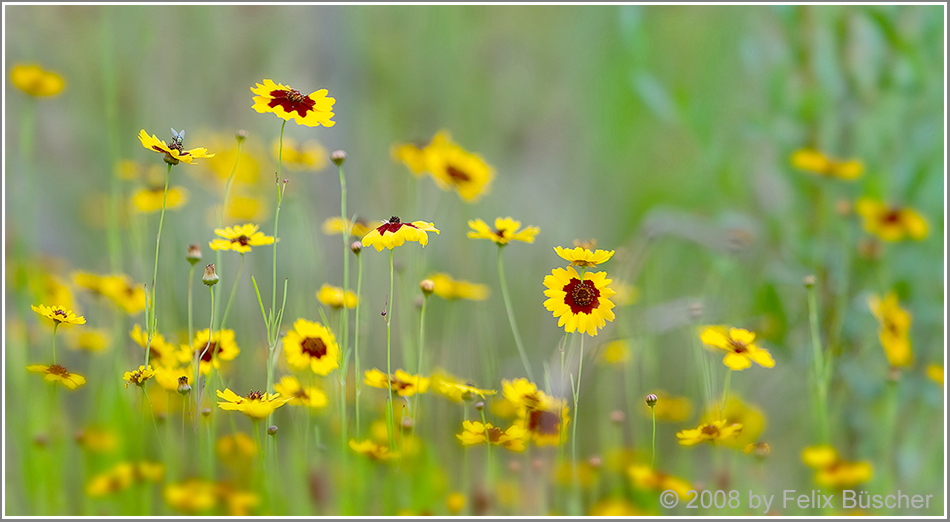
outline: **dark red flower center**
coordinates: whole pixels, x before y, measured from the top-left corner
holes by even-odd
[[[717,437],[719,433],[719,429],[713,425],[705,425],[701,430],[701,434],[708,437],[713,438]]]
[[[67,314],[64,310],[60,309],[55,309],[53,312],[54,315],[60,316],[65,318],[66,316],[67,318]]]
[[[309,111],[313,111],[315,107],[315,102],[307,96],[295,89],[279,90],[270,91],[270,96],[272,99],[268,102],[268,106],[272,108],[279,106],[287,113],[297,112],[301,117],[305,117]]]
[[[599,306],[599,300],[600,292],[592,281],[586,280],[582,281],[576,278],[572,278],[570,282],[562,288],[565,293],[565,303],[569,305],[573,314],[583,313],[589,314]]]
[[[213,362],[213,357],[216,353],[220,353],[221,349],[218,342],[211,342],[206,344],[199,345],[196,351],[201,357],[201,361],[208,362]]]
[[[238,243],[242,246],[247,246],[250,240],[249,236],[243,235],[242,235],[238,237],[231,240],[232,243]]]
[[[247,399],[252,400],[262,400],[263,398],[263,393],[258,391],[252,391],[247,394]]]
[[[899,209],[890,209],[882,216],[881,221],[886,224],[891,225],[898,224],[901,220],[901,213]]]
[[[66,368],[58,364],[54,364],[49,367],[47,371],[48,374],[59,375],[64,377],[70,375]]]
[[[531,410],[528,415],[528,430],[534,432],[544,435],[557,435],[559,432],[559,427],[561,423],[559,415],[555,412],[542,410]]]
[[[308,338],[310,337],[304,339],[301,345],[302,352],[310,356],[310,357],[319,359],[325,356],[327,352],[327,347],[323,340],[319,338]]]
[[[381,236],[388,232],[394,235],[401,227],[406,226],[416,228],[415,226],[410,223],[402,223],[399,217],[393,215],[389,221],[384,223],[376,229]]]
[[[734,352],[738,354],[745,353],[749,351],[746,344],[744,342],[733,339],[730,338],[728,342]]]
[[[489,441],[494,443],[497,442],[504,433],[501,429],[496,427],[493,427],[487,430],[486,429],[486,434]]]
[[[470,181],[471,180],[471,176],[465,172],[449,164],[446,168],[446,172],[451,179],[452,179],[453,183],[458,184]]]
[[[500,228],[496,230],[495,229],[494,234],[500,238],[504,238],[505,236],[506,229],[502,228]]]

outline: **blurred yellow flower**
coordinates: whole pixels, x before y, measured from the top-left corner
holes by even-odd
[[[302,386],[298,379],[292,376],[284,376],[274,387],[276,392],[284,397],[292,397],[288,404],[293,405],[301,405],[316,409],[324,407],[328,404],[328,398],[326,393],[322,390],[316,387],[310,386],[306,387]]]
[[[460,403],[464,400],[473,400],[475,395],[477,395],[483,398],[497,393],[496,390],[488,390],[476,388],[472,383],[462,383],[460,379],[446,372],[443,369],[439,368],[432,373],[431,380],[435,392],[446,397],[455,402]]]
[[[398,217],[394,216],[376,228],[371,230],[360,239],[364,247],[372,246],[381,251],[385,248],[391,249],[403,245],[405,241],[416,241],[424,247],[428,241],[427,232],[433,232],[440,233],[431,222],[417,221],[410,223],[402,223]]]
[[[40,315],[52,320],[55,325],[63,324],[72,325],[81,325],[86,323],[85,317],[78,316],[71,310],[67,310],[58,305],[51,306],[41,305],[31,305],[31,309]]]
[[[818,174],[827,177],[837,178],[845,180],[852,180],[860,177],[864,169],[863,164],[859,161],[854,159],[848,160],[841,160],[829,157],[814,149],[806,148],[795,151],[791,157],[791,164],[796,168]]]
[[[613,321],[615,316],[612,310],[614,305],[609,299],[615,292],[609,285],[611,281],[604,272],[578,274],[572,265],[566,268],[555,268],[550,275],[545,276],[543,283],[546,288],[544,295],[549,298],[544,302],[545,308],[553,313],[554,318],[559,318],[558,327],[563,327],[568,334],[575,331],[584,332],[595,337],[599,329],[605,327],[607,321]]]
[[[848,489],[871,479],[873,475],[873,469],[870,462],[848,462],[841,459],[836,450],[828,445],[805,447],[802,453],[803,462],[816,470],[815,480],[819,485],[839,489]]]
[[[765,415],[761,409],[745,402],[737,396],[733,394],[727,398],[724,408],[721,403],[709,405],[700,422],[705,423],[711,423],[716,420],[725,420],[727,424],[738,424],[742,426],[741,432],[734,437],[725,438],[721,441],[724,445],[736,448],[743,448],[747,445],[756,441],[765,429],[766,421]]]
[[[184,187],[178,186],[171,186],[168,188],[167,199],[163,186],[154,186],[137,190],[131,197],[131,207],[139,213],[152,213],[160,211],[164,200],[166,210],[173,210],[181,207],[187,202],[188,196],[188,192]]]
[[[283,84],[275,83],[270,79],[263,79],[263,85],[259,83],[250,89],[254,95],[252,108],[259,113],[272,113],[287,121],[293,119],[297,124],[312,127],[318,126],[331,127],[336,123],[332,121],[334,98],[327,97],[328,89],[322,89],[315,91],[308,95],[304,95],[299,91]]]
[[[167,483],[163,491],[163,497],[167,505],[177,511],[189,514],[204,513],[217,505],[217,486],[214,482],[193,478],[179,483]]]
[[[282,158],[281,155],[280,139],[275,139],[272,145],[272,154],[275,161],[281,160],[283,166],[293,171],[314,171],[321,170],[328,165],[328,152],[320,143],[314,140],[309,140],[299,144],[293,138],[283,137]]]
[[[215,239],[208,244],[212,250],[231,250],[243,254],[252,250],[251,246],[260,246],[273,244],[276,241],[274,237],[267,236],[262,232],[258,231],[258,225],[249,223],[241,226],[228,227],[224,229],[215,229],[215,233],[225,239]]]
[[[528,435],[526,430],[520,426],[514,425],[505,430],[493,426],[489,423],[485,424],[481,422],[466,421],[463,421],[463,432],[456,435],[463,445],[471,445],[485,443],[500,445],[512,451],[523,451],[525,448],[524,440]]]
[[[863,219],[863,227],[866,232],[876,235],[884,241],[898,241],[908,238],[916,240],[921,240],[927,237],[929,230],[929,226],[926,220],[916,211],[907,207],[889,206],[882,202],[866,198],[862,198],[857,201],[855,208],[857,212]]]
[[[215,448],[218,457],[221,461],[226,463],[233,462],[246,462],[258,454],[259,450],[258,444],[248,434],[241,432],[230,435],[224,435],[217,440]]]
[[[43,379],[53,384],[58,382],[69,389],[74,390],[78,387],[86,384],[86,379],[79,374],[71,373],[64,367],[58,364],[54,364],[49,366],[39,365],[33,365],[25,367],[28,371],[45,374]]]
[[[427,149],[427,145],[422,145],[414,143],[394,143],[390,150],[392,158],[402,162],[407,166],[415,177],[420,178],[428,168],[428,163],[426,155]]]
[[[224,410],[233,411],[239,411],[255,422],[265,419],[281,406],[293,398],[291,397],[281,397],[280,394],[269,394],[253,391],[249,393],[244,397],[239,396],[228,388],[223,391],[219,390],[216,391],[216,395],[224,401],[218,401],[219,407]]]
[[[228,516],[237,517],[247,517],[251,515],[252,510],[260,505],[261,501],[260,495],[252,491],[244,491],[222,484],[219,488],[219,495],[222,496],[227,508],[227,512]]]
[[[163,389],[169,392],[178,392],[181,378],[185,378],[184,384],[188,384],[190,379],[193,378],[194,372],[193,367],[189,365],[186,367],[177,367],[179,366],[168,367],[162,366],[158,372],[154,375],[155,382]]]
[[[627,467],[627,474],[633,483],[637,488],[655,491],[673,490],[680,496],[685,498],[688,492],[695,488],[686,481],[680,478],[662,473],[646,465],[635,464]]]
[[[616,293],[613,300],[617,306],[621,307],[635,304],[639,299],[639,292],[638,288],[632,285],[621,282],[614,281],[611,285]]]
[[[868,303],[870,310],[879,323],[881,328],[879,336],[887,358],[892,367],[902,367],[910,365],[913,360],[913,356],[909,334],[912,317],[908,311],[900,307],[897,296],[894,292],[889,292],[883,300],[877,295],[869,296]]]
[[[621,497],[609,497],[600,500],[591,507],[588,516],[626,517],[629,516],[642,516],[646,514],[628,501]]]
[[[26,65],[19,64],[13,67],[10,74],[11,83],[19,89],[32,96],[39,97],[47,97],[59,94],[65,88],[65,81],[60,75],[54,72],[44,70],[39,66],[34,64]]]
[[[399,457],[398,453],[390,452],[388,447],[381,446],[370,440],[366,440],[358,442],[351,439],[349,442],[349,447],[358,453],[365,455],[376,461],[384,461],[394,459]]]
[[[209,154],[206,148],[197,148],[189,150],[183,149],[182,141],[181,137],[185,131],[178,133],[173,137],[171,145],[157,138],[154,134],[150,136],[143,128],[139,135],[140,141],[145,148],[165,154],[164,161],[172,165],[176,165],[182,162],[190,165],[194,159],[209,158],[214,156],[213,152]]]
[[[688,397],[672,395],[662,390],[658,390],[652,393],[659,398],[653,408],[657,421],[675,423],[682,422],[688,419],[692,412],[692,402]],[[644,402],[640,402],[640,412],[647,418],[651,418],[652,415],[650,407]]]
[[[766,368],[774,367],[775,361],[767,350],[760,348],[754,344],[755,333],[741,328],[731,328],[727,330],[725,326],[706,326],[701,333],[701,340],[707,347],[713,347],[727,352],[722,363],[734,371],[740,371],[750,367],[752,361]]]
[[[350,236],[362,237],[372,230],[380,226],[383,222],[377,221],[366,222],[358,218],[352,222],[348,219],[344,221],[339,217],[331,217],[324,221],[322,228],[323,232],[328,235],[341,234],[346,230],[350,230]]]
[[[125,312],[133,316],[145,309],[145,294],[144,287],[136,284],[127,276],[123,274],[105,275],[101,276],[96,274],[81,272],[73,273],[73,279],[76,284],[91,291],[94,295],[100,295],[108,298]]]
[[[598,362],[603,365],[613,365],[622,368],[631,358],[629,341],[625,339],[618,339],[602,346],[599,352]]]
[[[86,494],[91,497],[99,497],[125,490],[133,483],[134,475],[133,464],[126,462],[122,462],[104,472],[93,477],[86,486]]]
[[[179,351],[179,362],[186,362],[196,357],[198,358],[200,375],[208,375],[212,368],[221,369],[220,361],[232,361],[240,354],[240,348],[236,345],[234,330],[228,329],[215,331],[213,335],[209,335],[209,329],[204,329],[196,333],[190,347]]]
[[[467,151],[457,144],[453,142],[446,131],[440,131],[439,135],[427,146],[425,156],[427,164],[427,169],[438,186],[444,190],[455,190],[465,202],[473,203],[488,192],[495,174],[494,169],[490,166],[478,155]]]
[[[304,370],[309,369],[318,375],[326,375],[339,367],[340,349],[331,330],[323,325],[300,318],[294,324],[294,329],[288,332],[283,339],[283,349],[288,365],[295,370]]]
[[[558,255],[564,259],[571,262],[571,267],[578,266],[589,268],[594,267],[609,260],[614,255],[615,251],[600,250],[592,251],[587,248],[579,246],[572,249],[566,249],[558,246],[554,248]]]
[[[114,432],[101,427],[90,426],[78,433],[75,438],[77,444],[85,450],[95,453],[109,453],[116,450],[118,446],[118,438]]]
[[[223,189],[226,182],[233,174],[231,199],[236,191],[246,191],[257,184],[261,179],[260,174],[264,153],[259,144],[251,140],[244,140],[241,146],[241,153],[238,157],[238,144],[233,134],[217,133],[212,133],[200,136],[201,141],[217,152],[214,157],[203,163],[203,167],[213,175],[210,179],[216,190]],[[210,180],[200,175],[206,173],[203,169],[197,172],[189,170],[189,172],[199,177],[206,184]]]
[[[532,439],[537,446],[558,445],[567,440],[567,428],[570,421],[569,410],[564,399],[549,398],[545,409],[534,409],[524,408],[519,411],[519,419],[517,424],[530,433]]]
[[[126,389],[130,383],[141,387],[160,370],[153,370],[150,364],[148,367],[140,365],[138,369],[130,372],[125,372],[123,376],[123,380],[126,381]]]
[[[533,243],[536,236],[541,229],[533,225],[522,230],[518,230],[522,224],[510,217],[503,218],[499,217],[494,221],[494,229],[490,228],[485,222],[480,219],[472,220],[468,221],[468,225],[472,230],[468,232],[468,237],[478,239],[488,239],[501,246],[506,245],[511,241],[522,241],[528,243]]]
[[[356,294],[351,291],[347,291],[344,297],[344,289],[327,284],[323,284],[321,288],[317,293],[317,299],[323,304],[338,310],[344,307],[349,308],[355,308],[358,301]]]
[[[104,329],[88,329],[70,336],[70,347],[79,350],[95,353],[103,351],[110,343],[110,336]]]
[[[394,372],[393,376],[389,376],[377,369],[372,369],[365,372],[364,384],[377,388],[388,389],[400,396],[411,396],[417,393],[425,393],[429,385],[429,378],[419,375],[412,375],[403,370],[398,369]]]
[[[466,503],[466,499],[465,495],[457,491],[452,491],[446,498],[446,507],[450,514],[457,515],[464,509]]]
[[[437,273],[428,277],[434,284],[433,293],[444,299],[450,300],[465,299],[478,301],[488,299],[490,292],[488,285],[472,283],[462,280],[455,280],[447,274],[443,273]]]
[[[149,361],[166,367],[177,362],[176,355],[177,351],[176,347],[166,342],[163,336],[158,333],[154,333],[149,349]],[[147,343],[147,334],[137,323],[130,332],[130,337],[134,341],[144,350]]]
[[[927,366],[926,372],[928,377],[942,386],[944,385],[944,375],[945,373],[943,365],[933,364]]]
[[[701,424],[698,428],[679,431],[676,435],[679,440],[679,444],[686,446],[690,446],[704,442],[718,442],[732,437],[736,437],[743,428],[742,424],[733,424],[726,426],[727,420],[720,420],[707,424]]]

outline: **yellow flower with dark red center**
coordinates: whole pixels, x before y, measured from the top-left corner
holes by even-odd
[[[301,405],[316,409],[324,407],[328,404],[328,398],[326,393],[322,390],[316,387],[311,386],[305,387],[293,376],[284,376],[274,387],[277,392],[282,396],[291,398],[289,405]]]
[[[627,474],[633,483],[637,488],[656,491],[673,490],[680,496],[685,497],[690,490],[694,489],[688,482],[680,478],[662,473],[646,465],[635,464],[628,467]]]
[[[130,384],[134,384],[141,387],[160,370],[152,369],[151,365],[148,366],[140,365],[138,369],[130,372],[125,372],[123,376],[123,380],[126,381],[126,388]]]
[[[579,246],[572,249],[566,249],[559,246],[554,248],[558,255],[564,259],[571,262],[571,266],[579,266],[589,268],[605,262],[611,258],[615,252],[612,250],[609,251],[600,249],[593,251],[583,246]]]
[[[210,158],[215,155],[209,152],[204,148],[198,148],[187,150],[183,148],[181,140],[173,137],[171,145],[157,138],[154,134],[150,136],[143,128],[139,135],[140,141],[145,148],[165,154],[164,160],[171,165],[177,165],[180,161],[190,165],[194,159]]]
[[[167,505],[173,509],[183,513],[192,514],[204,513],[216,506],[218,501],[217,491],[218,487],[214,482],[194,478],[178,483],[167,483],[163,491],[163,497]]]
[[[408,167],[414,176],[418,178],[422,176],[428,168],[428,163],[426,155],[426,145],[422,145],[415,143],[395,143],[390,150],[392,158],[402,162]]]
[[[927,366],[926,372],[928,377],[935,382],[943,386],[944,384],[944,365],[932,364]]]
[[[599,328],[603,328],[607,321],[613,321],[615,316],[612,310],[614,304],[608,299],[616,293],[609,286],[611,281],[605,272],[578,274],[572,265],[566,268],[555,268],[552,273],[544,278],[545,294],[548,298],[544,303],[545,308],[553,313],[554,317],[559,318],[558,327],[565,327],[565,332],[570,333],[576,331],[585,332],[592,336],[596,336]]]
[[[186,362],[197,357],[201,376],[210,373],[212,367],[216,369],[221,369],[220,361],[232,361],[239,355],[240,350],[235,341],[235,332],[230,329],[216,331],[210,336],[208,328],[195,333],[195,337],[190,347],[180,352],[179,361]]]
[[[84,317],[78,316],[71,310],[67,310],[58,305],[51,306],[41,305],[31,305],[33,311],[53,321],[55,325],[63,324],[72,325],[72,324],[79,325],[85,324],[86,321]]]
[[[468,225],[472,230],[468,232],[468,238],[477,238],[488,239],[501,246],[506,245],[511,241],[522,241],[528,243],[533,243],[536,236],[540,230],[537,226],[530,226],[520,230],[521,223],[509,217],[503,218],[500,217],[495,220],[493,228],[480,219],[472,220],[468,221]]]
[[[161,334],[155,333],[152,338],[149,348],[149,362],[154,362],[166,366],[177,363],[176,354],[177,350],[174,345],[167,342]],[[144,350],[147,343],[147,332],[146,334],[137,323],[130,332],[130,337],[134,341]]]
[[[514,451],[523,451],[525,448],[524,440],[528,435],[527,431],[522,427],[514,425],[505,430],[494,426],[489,423],[466,421],[463,421],[463,432],[456,435],[463,445],[472,445],[486,443],[503,446],[507,449]]]
[[[121,462],[108,470],[95,476],[86,486],[86,494],[93,497],[101,496],[122,491],[126,489],[134,483],[147,481],[152,482],[159,482],[164,478],[165,466],[159,462],[145,461],[135,463]]]
[[[269,79],[263,79],[263,84],[259,83],[250,89],[254,95],[252,108],[259,113],[273,113],[283,119],[288,121],[292,119],[298,124],[312,127],[319,126],[331,127],[336,123],[332,121],[334,98],[327,97],[328,89],[321,89],[306,95],[297,90],[279,83],[275,83]]]
[[[314,171],[324,169],[328,164],[328,154],[326,149],[318,142],[314,140],[309,140],[300,144],[291,138],[283,137],[282,157],[281,152],[280,139],[273,141],[272,149],[273,159],[282,161],[282,165],[293,171]]]
[[[900,241],[906,238],[921,240],[927,237],[929,230],[929,226],[926,220],[916,211],[908,207],[890,206],[881,201],[873,200],[869,198],[862,198],[857,201],[855,208],[857,212],[863,219],[863,227],[866,232],[873,234],[885,241]]]
[[[384,461],[394,459],[399,457],[399,453],[390,452],[388,447],[381,446],[370,440],[366,440],[358,442],[351,439],[349,442],[349,447],[358,453],[365,455],[373,460],[380,461]]]
[[[455,280],[447,274],[441,273],[437,273],[428,277],[434,283],[433,293],[447,300],[467,299],[472,300],[484,300],[488,298],[490,293],[490,288],[486,285],[473,283],[462,280]]]
[[[519,412],[519,419],[516,424],[522,427],[529,432],[534,443],[539,446],[550,445],[558,445],[565,441],[567,436],[567,428],[570,421],[568,408],[564,399],[549,398],[543,408],[537,409],[522,408]]]
[[[536,409],[544,408],[550,404],[550,399],[543,391],[539,390],[536,385],[525,378],[521,378],[511,381],[502,379],[502,394],[505,399],[519,408]]]
[[[691,400],[687,397],[673,395],[661,390],[652,392],[658,399],[651,413],[651,408],[645,402],[641,402],[640,411],[646,418],[651,418],[654,413],[657,421],[677,423],[684,421],[689,418],[693,407]]]
[[[393,216],[388,220],[365,234],[361,240],[363,247],[372,246],[381,251],[385,248],[391,249],[403,245],[405,241],[414,241],[419,243],[424,247],[428,241],[427,232],[441,233],[432,223],[421,221],[406,223],[401,222],[399,217]]]
[[[258,225],[249,223],[241,226],[228,227],[224,229],[215,229],[215,233],[225,239],[215,239],[209,243],[210,248],[214,250],[232,250],[243,254],[251,251],[253,246],[260,246],[273,244],[276,241],[274,237],[267,236],[262,232],[258,231]]]
[[[32,96],[39,97],[47,97],[59,94],[65,88],[65,81],[59,74],[42,69],[39,65],[31,64],[29,65],[17,65],[12,68],[10,75],[11,83],[19,89]]]
[[[426,148],[425,157],[428,170],[438,186],[444,190],[455,190],[465,202],[474,202],[489,191],[490,186],[495,174],[494,169],[490,166],[478,155],[467,151],[452,141],[447,132],[442,131],[443,138],[436,137]]]
[[[890,365],[894,367],[904,367],[912,363],[913,355],[909,333],[912,317],[908,311],[900,307],[897,295],[890,291],[883,300],[879,296],[873,295],[868,299],[868,304],[871,311],[880,324],[880,340]]]
[[[401,369],[397,369],[391,377],[377,369],[372,369],[365,372],[364,384],[377,388],[388,389],[400,396],[411,396],[417,393],[425,393],[429,385],[429,378],[419,375],[412,375]]]
[[[216,391],[216,395],[223,400],[218,402],[219,407],[224,410],[231,411],[239,411],[255,422],[265,419],[281,406],[293,398],[291,397],[283,397],[278,394],[270,394],[253,391],[243,397],[239,396],[228,388],[223,391],[219,390]]]
[[[82,375],[71,373],[64,367],[58,364],[54,364],[49,366],[41,365],[33,365],[25,367],[29,371],[44,374],[44,380],[54,384],[58,382],[71,390],[75,390],[78,387],[85,384],[86,380]]]
[[[170,186],[168,189],[167,198],[163,186],[153,186],[140,189],[133,193],[131,200],[131,207],[140,213],[153,213],[161,210],[164,202],[166,210],[173,210],[181,207],[188,201],[188,192],[184,187],[176,186]]]
[[[331,307],[335,309],[341,309],[345,306],[347,308],[355,308],[358,301],[356,294],[351,291],[347,291],[344,295],[344,289],[327,284],[324,284],[317,293],[317,299],[323,304]]]
[[[863,164],[859,161],[855,159],[847,160],[842,160],[830,157],[814,149],[806,148],[795,151],[791,157],[791,164],[796,168],[818,174],[822,176],[850,180],[860,177],[863,172]]]
[[[736,448],[743,448],[747,445],[756,441],[765,429],[766,423],[765,415],[762,410],[754,405],[746,403],[734,394],[730,394],[724,406],[720,403],[708,405],[704,415],[699,422],[708,423],[722,419],[728,424],[738,424],[743,426],[739,435],[721,440],[724,445]]]
[[[847,489],[870,480],[873,475],[873,469],[870,462],[849,462],[841,459],[836,450],[830,445],[820,445],[805,448],[802,453],[802,458],[805,463],[816,470],[815,480],[819,485],[839,489]]]
[[[676,434],[679,444],[686,446],[690,446],[704,442],[718,442],[732,437],[736,437],[743,428],[741,424],[731,424],[727,426],[727,420],[720,420],[707,424],[701,424],[698,428],[683,430]]]
[[[339,367],[340,349],[332,332],[323,325],[300,318],[294,324],[294,329],[287,333],[283,341],[283,347],[288,365],[295,370],[311,369],[316,375],[327,375],[333,370]]]
[[[701,341],[708,347],[713,347],[727,352],[722,363],[732,370],[739,371],[750,367],[752,361],[766,368],[774,367],[775,361],[767,350],[760,348],[754,344],[755,333],[741,328],[731,328],[727,330],[725,326],[707,326],[701,333]]]
[[[377,221],[366,222],[358,218],[354,221],[347,220],[343,220],[339,217],[333,217],[327,219],[322,226],[323,232],[328,235],[341,234],[348,230],[350,235],[362,238],[365,235],[370,231],[380,226],[383,222]]]

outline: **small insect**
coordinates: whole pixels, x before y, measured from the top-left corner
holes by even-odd
[[[172,136],[173,134],[172,140],[174,144],[181,146],[185,135],[185,130],[178,132],[173,128],[171,128]]]

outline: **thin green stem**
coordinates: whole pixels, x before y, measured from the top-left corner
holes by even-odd
[[[390,247],[390,277],[389,300],[388,312],[386,317],[387,337],[387,343],[386,347],[387,355],[387,379],[390,379],[392,374],[391,361],[391,329],[394,281],[394,251]],[[394,428],[392,390],[389,391],[387,403],[387,428],[390,450],[395,452]]]
[[[193,342],[194,335],[193,330],[193,277],[195,269],[195,265],[193,263],[189,271],[188,296],[188,343]]]
[[[53,357],[52,357],[54,366],[56,363],[56,335],[59,324],[58,322],[54,322],[53,338],[52,343],[52,353]]]
[[[500,284],[510,324],[520,356],[525,367],[526,373],[531,382],[535,382],[516,321],[507,286],[504,272],[502,251],[503,246],[499,244],[497,254],[497,267],[499,275]]]
[[[147,367],[150,354],[150,347],[151,341],[155,334],[157,329],[155,314],[156,285],[158,266],[160,244],[167,199],[169,181],[172,164],[168,162],[163,195],[163,202],[161,211],[156,243],[153,277],[150,288],[151,296],[149,303],[146,345],[145,364]]]
[[[656,445],[656,428],[655,407],[651,405],[652,423],[652,450],[651,469],[655,469]]]
[[[355,402],[355,418],[357,438],[360,434],[360,406],[361,388],[362,380],[360,372],[359,345],[360,323],[360,310],[362,298],[361,292],[363,271],[362,268],[362,257],[357,253],[358,267],[357,300],[355,315],[354,346]]]
[[[578,412],[579,396],[584,356],[584,342],[586,334],[580,331],[580,343],[579,362],[578,377],[576,382],[576,386],[573,390],[574,406],[574,420],[572,430],[572,453],[573,465],[575,469],[575,479],[576,477],[577,456],[576,449],[576,438],[578,419]]]
[[[273,256],[272,300],[272,313],[276,308],[276,274],[278,237],[277,235],[279,219],[279,214],[282,200],[283,186],[281,177],[282,167],[282,153],[283,149],[282,145],[284,129],[288,120],[284,120],[282,124],[279,139],[278,169],[277,174],[278,196],[278,202],[275,214],[275,219],[274,236],[275,238]]]
[[[342,234],[343,258],[343,296],[342,323],[343,343],[342,352],[344,359],[341,371],[341,428],[344,456],[348,454],[347,450],[348,446],[345,397],[346,399],[346,363],[348,359],[349,323],[347,299],[349,291],[349,272],[348,268],[349,262],[348,254],[349,248],[348,241],[352,224],[346,227],[346,184],[342,162],[338,166],[341,190],[341,223],[344,229]],[[356,379],[360,378],[357,373]]]
[[[245,263],[245,257],[244,253],[241,253],[241,262],[231,290],[231,292],[219,327],[223,330],[226,326],[228,317],[232,302],[236,293],[236,289],[242,276]]]
[[[218,228],[223,228],[224,216],[227,211],[227,207],[231,186],[236,174],[236,170],[241,156],[243,145],[243,138],[237,137],[237,147],[235,159],[233,166],[226,183],[223,200],[222,201],[222,207],[218,217]]]
[[[484,407],[479,409],[483,425],[485,428],[486,441],[487,447],[487,465],[486,472],[488,491],[494,491],[494,472],[492,458],[492,444],[487,431],[488,422],[487,424]]]
[[[419,337],[418,360],[416,375],[422,376],[423,367],[425,331],[424,325],[428,299],[428,294],[424,294],[423,302],[420,314]],[[416,394],[413,403],[413,415],[414,419],[418,419],[419,394]]]
[[[820,339],[818,318],[817,301],[815,285],[811,284],[807,288],[807,296],[814,364],[816,390],[817,390],[819,422],[821,440],[826,443],[830,441],[827,411],[827,376],[824,369],[824,357]]]
[[[720,419],[725,421],[725,414],[728,397],[730,390],[732,372],[734,371],[728,368],[724,382],[724,387],[722,403],[720,409]]]
[[[195,407],[194,414],[195,416],[196,430],[199,425],[200,406],[204,393],[204,388],[200,387],[200,363],[204,356],[210,346],[211,340],[213,338],[214,298],[213,285],[209,286],[211,307],[208,342],[200,354],[196,350],[193,362],[195,375],[194,378],[195,388],[193,391],[199,393],[194,393],[195,399]],[[205,380],[207,385],[208,379]]]

